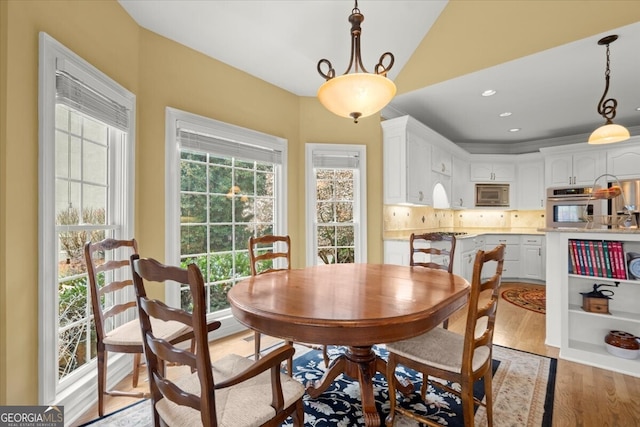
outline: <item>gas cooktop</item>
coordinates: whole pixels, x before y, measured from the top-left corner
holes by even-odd
[[[457,231],[456,232],[450,231],[452,232],[445,231],[442,231],[434,233],[437,234],[445,236],[460,236],[469,234],[467,232]]]

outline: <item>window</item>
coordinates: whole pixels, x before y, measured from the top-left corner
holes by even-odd
[[[285,140],[169,108],[167,112],[167,207],[167,262],[185,265],[195,262],[202,271],[207,287],[208,311],[213,318],[226,320],[225,328],[240,329],[231,316],[226,296],[229,289],[238,281],[250,276],[248,241],[250,236],[268,234],[285,234],[285,180],[286,144]],[[187,288],[171,288],[168,293],[168,302],[189,310],[192,304]]]
[[[338,263],[366,262],[366,184],[362,176],[366,176],[366,146],[330,144],[307,144],[306,152],[307,180],[307,265]]]
[[[82,245],[89,239],[98,240],[108,237],[133,238],[133,120],[135,116],[135,96],[127,91],[46,34],[41,33],[40,38],[40,183],[39,220],[40,224],[39,277],[40,309],[40,402],[62,404],[70,408],[68,416],[73,418],[74,408],[88,395],[95,399],[95,348],[96,341]],[[135,316],[133,309],[121,316],[123,322]]]

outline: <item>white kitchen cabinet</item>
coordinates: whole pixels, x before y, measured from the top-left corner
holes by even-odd
[[[552,187],[572,185],[593,185],[596,178],[606,172],[606,156],[605,151],[596,150],[571,154],[553,155],[546,157],[545,162],[545,179],[546,187]]]
[[[384,251],[384,263],[387,264],[402,265],[409,266],[411,257],[410,250],[410,244],[408,239],[404,240],[385,240],[383,245]],[[429,255],[422,253],[416,253],[415,258],[415,262],[426,262],[430,261],[442,264],[447,264],[449,259],[439,258],[428,259]],[[417,248],[428,248],[430,244],[423,240],[416,240],[413,245]],[[441,241],[443,242],[432,242],[434,247],[447,248],[450,246],[449,242]]]
[[[607,173],[615,175],[619,180],[628,179],[636,179],[640,178],[640,144],[633,145],[616,148],[611,149],[607,151]]]
[[[474,182],[510,182],[515,180],[515,163],[491,163],[471,162],[470,167],[470,180]]]
[[[502,278],[504,279],[511,278],[519,278],[521,273],[520,268],[520,235],[510,234],[505,235],[489,234],[486,237],[485,251],[489,251],[501,244],[506,244]],[[489,266],[484,270],[489,271],[495,271],[495,266]]]
[[[472,278],[473,268],[477,251],[485,248],[485,237],[481,235],[477,236],[461,237],[457,239],[456,247],[456,251],[454,255],[454,266],[453,271],[471,282]]]
[[[407,240],[385,240],[383,246],[384,253],[383,255],[385,264],[404,265],[408,266],[410,264],[409,241]]]
[[[544,209],[545,203],[544,166],[544,161],[542,159],[533,161],[525,161],[518,163],[517,178],[517,203],[516,208],[522,210],[537,210]]]
[[[451,176],[452,172],[452,157],[451,153],[447,150],[433,144],[431,153],[432,163],[432,171],[447,176]]]
[[[469,176],[469,162],[455,155],[452,160],[452,178],[450,203],[452,208],[458,208],[473,207],[474,203],[474,198],[473,185],[470,181]]]
[[[544,236],[540,235],[521,235],[521,257],[522,261],[520,271],[520,277],[524,279],[529,279],[539,281],[545,281],[545,255]]]
[[[640,281],[604,278],[574,274],[569,274],[567,267],[569,260],[568,244],[571,239],[592,241],[619,241],[623,243],[623,249],[628,252],[640,252],[640,233],[619,233],[609,230],[596,231],[591,232],[549,232],[546,237],[548,274],[554,281],[547,284],[546,344],[560,347],[560,358],[618,372],[640,378],[640,358],[626,359],[612,355],[607,351],[604,339],[611,330],[621,330],[640,337],[640,307],[637,303],[640,299]],[[615,281],[619,283],[618,287],[601,288],[611,290],[615,293],[609,301],[609,315],[582,310],[583,300],[581,293],[592,291],[594,283],[614,285]]]
[[[381,122],[383,133],[383,195],[385,204],[403,204],[407,203],[421,205],[432,205],[432,192],[431,175],[424,170],[431,164],[431,148],[420,132],[419,123],[406,116]]]

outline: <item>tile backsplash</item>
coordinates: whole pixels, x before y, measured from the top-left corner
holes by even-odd
[[[545,227],[544,210],[487,210],[471,209],[463,210],[437,209],[427,206],[384,205],[383,222],[384,231],[390,231],[441,228],[540,228]]]

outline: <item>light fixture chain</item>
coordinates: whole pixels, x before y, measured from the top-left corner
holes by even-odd
[[[605,89],[603,94],[598,105],[598,112],[602,117],[606,119],[606,124],[611,124],[616,115],[617,101],[615,98],[606,99],[608,93],[610,82],[610,53],[609,42],[606,45],[606,59],[605,82]]]

